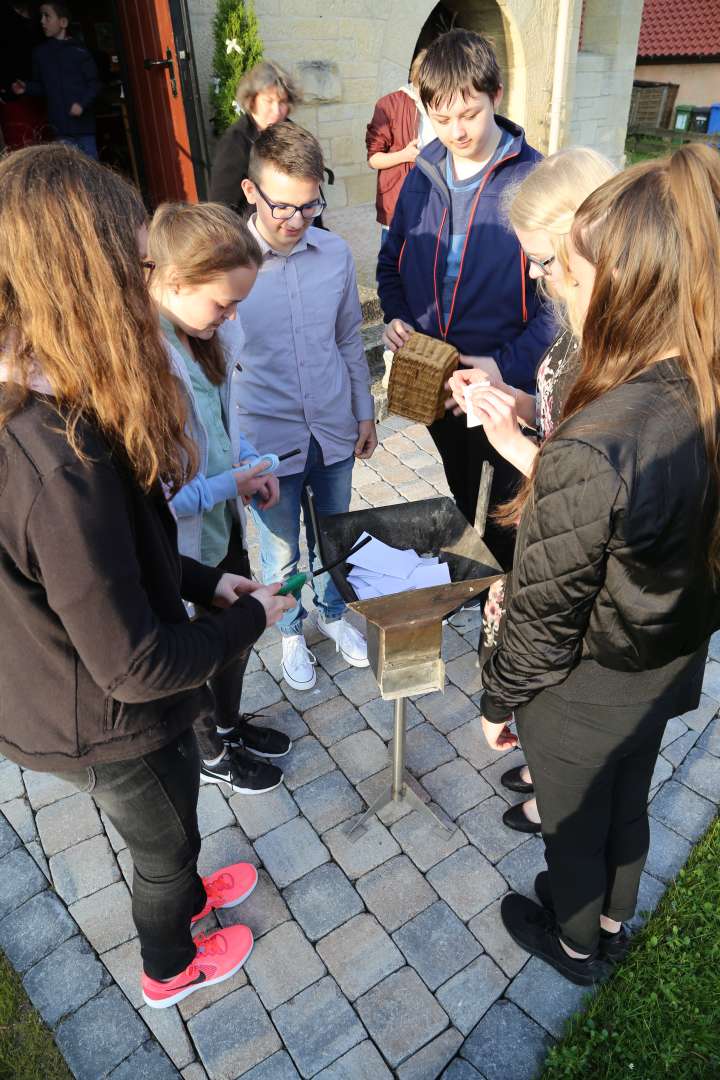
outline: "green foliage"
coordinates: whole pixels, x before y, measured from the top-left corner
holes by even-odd
[[[71,1075],[49,1032],[33,1009],[22,987],[21,981],[1,952],[0,955],[0,1080],[71,1080]]]
[[[631,954],[582,1013],[570,1019],[565,1038],[550,1050],[541,1080],[662,1080],[716,1080],[720,1075],[720,819],[716,819],[640,934],[636,937]]]
[[[256,15],[251,0],[219,0],[213,24],[215,42],[214,61],[215,88],[212,92],[213,112],[213,124],[217,135],[221,134],[238,118],[235,106],[235,93],[241,76],[262,60],[263,47]],[[228,41],[234,44],[228,47]],[[234,47],[235,42],[240,52]]]

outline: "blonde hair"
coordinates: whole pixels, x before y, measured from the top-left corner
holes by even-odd
[[[172,274],[173,283],[187,287],[199,286],[227,271],[240,267],[259,267],[262,260],[261,250],[245,224],[232,209],[218,203],[166,203],[157,208],[150,225],[148,237],[148,257],[152,265],[152,274],[159,285],[167,285]],[[219,385],[225,377],[225,358],[222,348],[215,334],[211,339],[188,338],[194,356],[212,383]]]
[[[186,407],[159,334],[157,317],[147,291],[138,246],[138,232],[146,222],[146,213],[138,193],[122,178],[75,149],[59,143],[17,150],[0,161],[0,337],[8,357],[9,376],[0,413],[0,426],[24,405],[38,367],[49,384],[58,403],[68,441],[79,458],[84,459],[77,427],[84,418],[98,425],[112,446],[122,449],[137,480],[147,490],[160,478],[174,491],[195,472],[197,449],[185,434]]]
[[[549,236],[553,252],[569,285],[568,242],[575,213],[586,197],[617,173],[617,169],[607,158],[591,148],[577,147],[562,150],[541,161],[520,184],[511,189],[505,197],[505,212],[512,228],[529,231],[544,230]],[[564,290],[562,298],[552,297],[560,320],[567,322],[575,335],[579,337],[580,325],[573,303],[573,289]],[[539,288],[545,289],[545,279],[539,279]]]

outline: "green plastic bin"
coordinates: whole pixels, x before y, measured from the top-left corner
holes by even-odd
[[[674,129],[681,131],[686,131],[690,129],[691,118],[693,110],[693,106],[680,105],[676,107]]]

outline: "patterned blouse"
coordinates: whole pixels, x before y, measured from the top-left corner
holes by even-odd
[[[579,370],[580,359],[577,341],[569,330],[564,330],[546,352],[540,364],[537,375],[536,414],[536,427],[541,444],[551,435],[559,421],[565,401]],[[483,612],[482,630],[479,649],[480,665],[484,664],[498,644],[505,607],[505,577],[490,588]]]

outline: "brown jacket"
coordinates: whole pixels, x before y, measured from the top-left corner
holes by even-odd
[[[368,159],[376,153],[391,153],[402,149],[419,135],[419,115],[415,102],[404,90],[397,90],[379,99],[376,105],[372,119],[366,129],[366,143]],[[378,171],[376,205],[378,222],[386,227],[390,225],[399,194],[406,176],[412,167],[412,163],[405,163]]]

